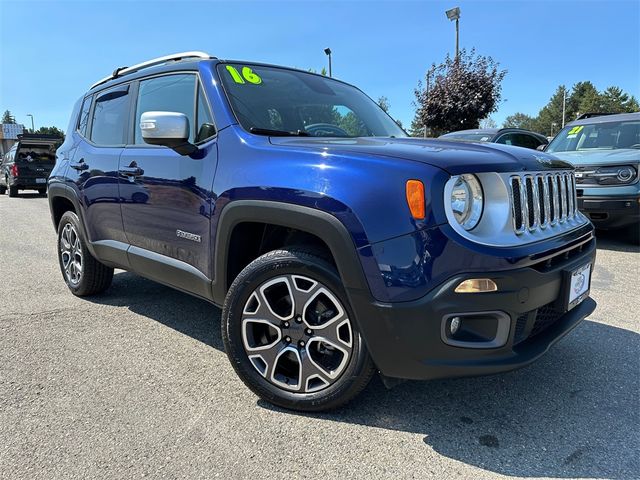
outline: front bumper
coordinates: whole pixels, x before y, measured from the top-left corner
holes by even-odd
[[[633,196],[586,196],[578,197],[578,207],[592,222],[596,228],[609,229],[622,228],[628,226],[640,224],[640,193]]]
[[[595,239],[591,238],[552,258],[527,267],[500,271],[456,275],[439,285],[422,298],[410,302],[384,303],[373,301],[366,292],[350,291],[349,295],[365,340],[376,365],[384,376],[411,379],[429,379],[483,375],[507,371],[523,367],[534,361],[594,310],[597,303],[588,297],[568,312],[564,311],[568,272],[588,263],[594,264],[596,252]],[[509,326],[506,344],[495,348],[472,348],[456,346],[445,343],[443,335],[443,322],[453,314],[468,312],[496,312],[506,314]],[[499,291],[486,293],[460,294],[453,291],[462,280],[480,277],[494,279]]]

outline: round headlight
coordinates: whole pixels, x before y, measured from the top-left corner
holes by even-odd
[[[618,170],[617,174],[617,178],[622,182],[629,182],[633,177],[635,172],[634,171],[631,167],[620,167]]]
[[[451,205],[455,219],[465,230],[470,230],[476,227],[479,222],[482,215],[483,207],[483,195],[480,183],[474,175],[468,174],[457,176],[451,194]]]

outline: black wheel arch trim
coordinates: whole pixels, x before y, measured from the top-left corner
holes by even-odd
[[[74,206],[74,212],[78,217],[80,221],[80,227],[82,231],[83,238],[88,239],[87,230],[80,202],[73,188],[63,183],[50,181],[48,185],[48,199],[52,224],[57,233],[57,227],[56,223],[54,207],[53,205],[56,198],[63,198],[69,201]],[[87,241],[87,246],[92,256],[97,257],[96,253],[91,243]]]
[[[342,281],[348,294],[350,290],[370,290],[358,256],[357,249],[349,232],[339,219],[327,212],[309,207],[273,201],[257,200],[236,200],[226,205],[221,212],[215,235],[213,296],[215,303],[222,305],[230,284],[227,284],[227,262],[229,253],[231,234],[237,225],[244,222],[252,222],[265,223],[295,229],[315,235],[326,243],[332,254]]]

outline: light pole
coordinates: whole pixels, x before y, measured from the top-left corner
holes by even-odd
[[[331,49],[327,47],[327,48],[324,49],[324,53],[328,56],[329,76],[332,77],[332,64],[331,53],[332,55]]]
[[[27,116],[31,118],[32,128],[32,133],[35,133],[34,120],[34,118],[32,114],[28,114],[25,116]]]
[[[563,86],[563,95],[562,114],[562,127],[563,129],[565,125],[566,105],[566,87]]]
[[[455,20],[456,26],[456,43],[455,56],[456,60],[458,59],[459,47],[459,28],[460,8],[456,6],[455,8],[448,10],[445,12],[448,19],[451,21]]]

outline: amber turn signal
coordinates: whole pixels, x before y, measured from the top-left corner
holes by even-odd
[[[479,279],[469,279],[462,282],[456,287],[455,292],[458,293],[473,293],[490,292],[497,291],[498,289],[496,284],[493,280],[485,278]]]
[[[425,191],[423,183],[419,180],[408,180],[406,183],[406,198],[412,217],[417,220],[423,220],[425,217]]]

